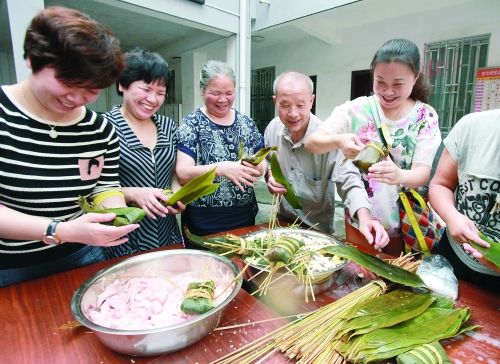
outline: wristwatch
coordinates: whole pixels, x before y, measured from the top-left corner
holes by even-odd
[[[59,245],[63,242],[61,240],[55,233],[57,225],[62,221],[55,219],[53,219],[49,224],[46,230],[42,239],[42,240],[45,244],[52,245]]]

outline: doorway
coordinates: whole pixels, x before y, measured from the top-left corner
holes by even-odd
[[[372,70],[370,69],[364,70],[352,71],[351,82],[351,101],[361,96],[371,96],[373,87],[372,86],[373,83],[372,78]]]

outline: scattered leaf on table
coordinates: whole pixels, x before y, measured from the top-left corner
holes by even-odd
[[[420,277],[416,274],[403,269],[385,262],[378,258],[360,251],[352,246],[344,245],[336,245],[334,246],[328,246],[320,250],[321,252],[339,256],[348,259],[352,260],[365,268],[382,277],[390,281],[412,287],[426,287],[425,284]]]

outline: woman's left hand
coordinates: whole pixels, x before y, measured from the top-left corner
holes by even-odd
[[[388,156],[384,160],[373,165],[369,169],[368,178],[374,178],[377,182],[381,182],[392,185],[397,185],[402,184],[403,176],[404,171],[397,166],[395,164]]]

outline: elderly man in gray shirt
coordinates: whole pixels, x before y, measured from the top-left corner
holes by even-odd
[[[286,72],[279,75],[274,82],[273,87],[274,94],[273,99],[279,116],[273,119],[266,128],[264,136],[266,146],[277,146],[279,162],[285,176],[295,190],[303,205],[303,209],[293,209],[284,198],[280,206],[280,216],[290,220],[298,220],[323,232],[334,233],[334,215],[335,185],[349,212],[358,222],[359,229],[368,242],[378,249],[383,248],[389,241],[388,235],[381,224],[370,216],[370,204],[358,170],[350,162],[342,167],[343,155],[339,150],[319,155],[307,152],[304,148],[304,140],[323,122],[310,112],[314,99],[312,80],[307,76],[297,72]],[[269,191],[274,194],[282,194],[286,192],[284,186],[275,181],[269,168],[265,176]]]

